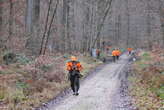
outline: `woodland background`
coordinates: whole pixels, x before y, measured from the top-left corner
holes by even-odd
[[[43,42],[43,48],[46,47],[47,51],[54,52],[59,51],[57,52],[85,51],[89,51],[92,47],[97,48],[103,48],[106,46],[128,47],[149,48],[154,44],[158,44],[163,45],[164,43],[164,1],[162,0],[58,0],[4,0],[0,0],[0,48],[9,50],[14,51],[23,52],[34,55],[38,55],[40,53],[42,42]],[[51,26],[49,26],[53,17],[54,13],[54,18]],[[43,40],[43,36],[45,39]]]

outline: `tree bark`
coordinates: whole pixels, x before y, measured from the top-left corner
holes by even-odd
[[[162,45],[164,48],[164,3],[160,0],[159,1],[159,8],[160,12],[159,10],[160,14],[159,12],[160,16],[161,24],[162,38]]]
[[[94,48],[97,40],[99,39],[101,32],[102,29],[107,16],[111,7],[112,1],[114,0],[108,0],[107,5],[108,3],[107,8],[105,12],[101,22],[99,26],[98,24],[98,31],[96,37],[96,38],[93,43],[92,48]]]
[[[49,5],[46,19],[44,32],[43,35],[41,42],[41,47],[39,55],[40,54],[41,55],[43,50],[44,42],[46,37],[46,33],[48,28],[48,23],[49,19],[50,11],[52,0],[50,0],[49,3]]]
[[[48,27],[47,37],[45,42],[44,51],[43,49],[43,54],[44,56],[47,48],[47,47],[50,35],[50,31],[51,31],[52,24],[54,20],[55,15],[57,11],[58,3],[59,5],[59,0],[57,0],[57,1],[53,14],[52,18],[50,22],[49,29]]]
[[[129,1],[127,0],[126,1],[127,7],[126,5],[127,11],[127,36],[126,43],[127,47],[129,47],[129,43],[130,35],[130,19],[129,6]]]
[[[9,41],[12,36],[13,32],[13,27],[14,29],[13,24],[13,19],[14,21],[13,17],[14,15],[12,14],[14,14],[13,10],[14,12],[13,8],[13,4],[12,0],[10,0],[10,9],[9,22],[9,35],[8,39]]]

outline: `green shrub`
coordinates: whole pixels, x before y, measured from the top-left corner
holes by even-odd
[[[14,72],[12,71],[8,69],[9,70],[4,70],[0,71],[0,74],[12,74]]]
[[[144,57],[147,57],[151,55],[147,52],[146,52],[145,53],[144,52],[142,56]]]
[[[4,72],[2,71],[0,71],[0,74],[4,74]]]
[[[70,54],[64,54],[63,57],[65,58],[69,58],[70,56]]]
[[[22,82],[16,82],[16,87],[19,89],[25,89],[29,87],[30,86],[26,83]]]
[[[151,60],[150,54],[146,52],[142,55],[143,59],[144,60],[148,61]]]
[[[164,72],[161,72],[162,75],[164,75]]]
[[[164,86],[161,86],[161,88],[157,90],[157,95],[164,100]]]
[[[16,58],[17,62],[23,64],[24,65],[29,63],[30,62],[32,61],[23,54],[18,54]]]
[[[11,93],[11,97],[12,101],[16,104],[25,100],[26,100],[26,98],[23,92],[23,90],[18,89],[16,90]]]
[[[141,64],[139,65],[141,69],[142,68],[143,69],[148,67],[150,65],[146,64]]]
[[[5,97],[5,93],[2,91],[0,91],[0,101],[4,99]]]
[[[17,62],[16,61],[16,54],[12,52],[8,51],[9,52],[5,52],[3,55],[3,61],[5,61],[6,65],[13,63]]]
[[[47,72],[52,68],[52,64],[47,64],[49,65],[44,65],[39,68],[45,72]]]

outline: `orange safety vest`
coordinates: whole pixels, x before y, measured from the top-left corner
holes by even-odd
[[[129,52],[133,50],[132,48],[127,48],[127,49]]]
[[[121,51],[119,50],[115,50],[117,51],[116,54],[118,56],[122,55],[121,54]]]
[[[115,50],[112,51],[112,56],[117,56],[117,51]]]
[[[121,55],[121,51],[119,50],[117,50],[117,52],[118,54],[116,55],[120,56]]]
[[[83,68],[81,64],[79,63],[81,62],[75,61],[70,61],[66,63],[66,67],[68,71],[75,70],[81,71]]]

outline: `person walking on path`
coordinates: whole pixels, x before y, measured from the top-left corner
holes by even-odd
[[[121,54],[121,51],[118,49],[116,49],[116,58],[118,61]]]
[[[129,55],[131,54],[133,49],[131,48],[127,48]]]
[[[80,87],[80,80],[79,80],[82,75],[80,73],[83,68],[82,66],[75,56],[71,56],[71,60],[67,62],[66,67],[67,65],[67,70],[69,73],[69,79],[71,84],[71,88],[73,92],[73,96],[74,95],[78,96],[79,95],[78,91]]]
[[[117,52],[115,48],[112,52],[113,62],[117,61],[116,60]]]

